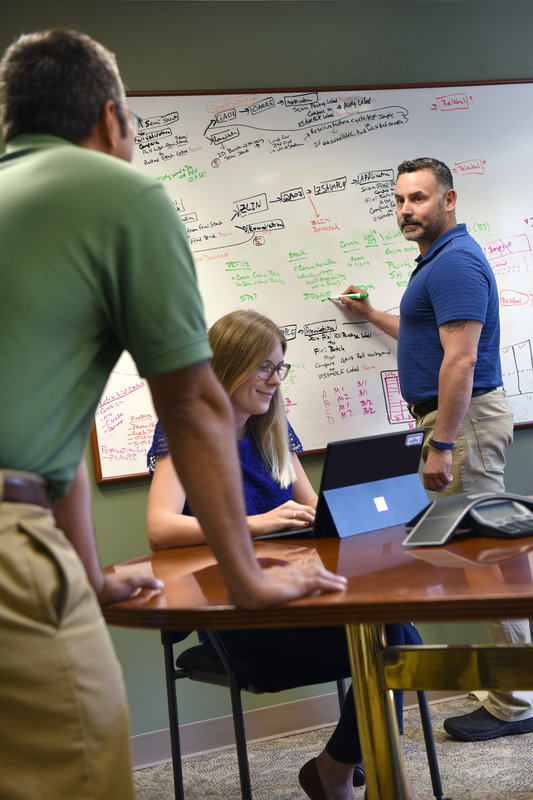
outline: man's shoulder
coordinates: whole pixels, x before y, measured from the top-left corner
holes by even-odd
[[[442,242],[442,246],[435,254],[433,260],[434,265],[438,265],[441,267],[449,265],[458,268],[472,264],[480,265],[484,269],[491,269],[486,256],[481,246],[470,234],[467,230],[465,225],[459,225],[449,231],[446,241]]]
[[[17,137],[10,142],[6,149],[5,159],[13,166],[32,171],[43,177],[49,184],[53,179],[63,182],[67,189],[70,180],[81,188],[87,185],[103,183],[106,187],[115,183],[141,188],[153,186],[158,183],[153,178],[128,162],[100,151],[76,145],[59,137],[48,135],[29,134]]]
[[[143,172],[128,162],[102,152],[82,147],[73,147],[64,149],[62,157],[69,164],[81,171],[78,176],[87,181],[95,182],[104,179],[106,183],[117,181],[123,184],[141,188],[152,187],[158,183],[153,177]]]
[[[39,178],[38,185],[48,192],[60,191],[65,197],[77,194],[93,199],[101,197],[105,203],[131,198],[140,193],[155,189],[154,195],[166,195],[161,182],[132,164],[119,158],[100,151],[76,145],[62,138],[43,134],[30,134],[17,137],[9,142],[2,161],[9,168],[1,172],[4,182],[25,180],[27,175],[32,175],[33,179]]]
[[[162,184],[152,176],[143,172],[128,162],[102,152],[74,146],[62,148],[55,152],[50,151],[43,159],[50,158],[49,162],[41,161],[39,168],[46,177],[45,185],[51,190],[55,181],[67,203],[69,197],[74,205],[81,203],[91,208],[93,213],[120,215],[129,207],[136,216],[141,206],[144,214],[159,214],[170,201]],[[54,176],[56,169],[58,174]]]

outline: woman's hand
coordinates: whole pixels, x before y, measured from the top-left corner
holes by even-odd
[[[252,537],[293,528],[305,530],[308,526],[313,524],[315,517],[315,509],[308,505],[304,505],[291,500],[265,513],[247,517],[248,524]]]

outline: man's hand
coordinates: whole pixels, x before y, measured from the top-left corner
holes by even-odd
[[[152,576],[144,574],[134,575],[130,573],[126,574],[107,573],[103,573],[103,581],[100,590],[97,595],[101,605],[114,602],[119,602],[134,597],[143,589],[150,589],[158,591],[164,586],[162,581]]]
[[[430,447],[428,455],[423,471],[423,484],[426,489],[438,492],[444,491],[453,479],[450,470],[452,462],[452,454],[450,450],[440,450]]]
[[[273,567],[262,570],[261,575],[262,581],[255,589],[253,594],[246,594],[246,596],[232,597],[232,602],[241,607],[254,609],[291,601],[299,598],[323,592],[342,591],[346,588],[347,580],[344,576],[333,574],[319,564],[314,563],[301,565],[293,564]]]
[[[339,301],[353,312],[359,315],[365,319],[368,319],[369,314],[374,310],[368,298],[364,298],[360,300],[355,300],[347,297],[341,298]],[[360,293],[366,290],[357,286],[351,285],[342,293],[345,295],[353,293]]]
[[[374,325],[386,334],[398,340],[399,326],[399,317],[393,315],[387,312],[379,311],[373,307],[368,298],[357,300],[344,297],[339,300],[348,309]],[[357,293],[365,290],[361,287],[350,285],[344,290],[343,294]]]

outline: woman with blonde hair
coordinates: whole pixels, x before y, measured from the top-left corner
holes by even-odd
[[[296,455],[303,447],[288,422],[282,394],[278,390],[290,367],[283,360],[287,345],[284,335],[270,319],[254,311],[239,310],[225,315],[209,329],[209,340],[213,352],[211,363],[233,406],[250,531],[253,537],[290,528],[306,528],[314,519],[317,497]],[[149,542],[153,550],[175,546],[195,544],[205,541],[199,523],[185,503],[185,496],[172,464],[163,431],[158,423],[147,463],[153,475],[148,502],[147,527]]]
[[[236,437],[238,441],[248,525],[252,537],[294,528],[304,531],[314,520],[317,497],[297,456],[303,447],[288,421],[280,387],[290,368],[284,361],[287,343],[282,331],[268,318],[254,311],[240,310],[224,315],[209,329],[209,340],[213,353],[211,361],[214,371],[229,397],[234,412]],[[334,664],[337,679],[351,676],[344,627],[318,628],[220,631],[219,635],[230,655],[288,659],[292,656],[307,659],[314,674],[322,663],[329,679]],[[205,541],[199,524],[187,502],[183,488],[174,468],[163,431],[158,423],[147,459],[152,478],[147,507],[147,528],[150,545],[153,550],[201,543]],[[350,687],[336,728],[321,754],[304,765],[299,774],[300,784],[311,800],[353,800],[353,769],[362,759],[358,736],[353,695]],[[420,639],[412,624],[386,626],[389,644],[420,643]],[[397,714],[401,729],[403,695],[396,691]],[[200,632],[200,639],[207,648],[212,646]]]

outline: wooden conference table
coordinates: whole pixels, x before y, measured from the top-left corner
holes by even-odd
[[[387,647],[383,635],[383,622],[429,622],[533,617],[533,537],[509,540],[457,535],[447,546],[406,549],[400,545],[406,534],[402,526],[343,539],[268,541],[254,543],[257,556],[265,567],[279,563],[319,559],[327,569],[345,575],[349,580],[346,592],[317,595],[262,610],[244,610],[230,605],[218,565],[206,545],[161,551],[107,568],[115,571],[144,568],[165,582],[165,588],[159,593],[143,592],[137,598],[103,607],[104,616],[110,625],[171,630],[261,628],[296,626],[345,625],[350,653],[354,689],[369,798],[375,800],[405,800],[406,794],[391,689],[432,689],[468,691],[475,688],[508,689],[533,688],[533,646],[480,645]]]

